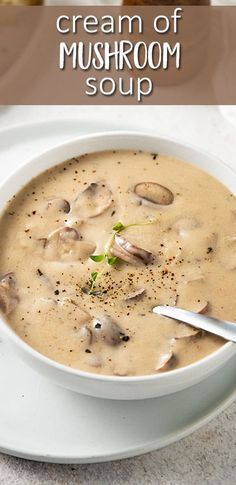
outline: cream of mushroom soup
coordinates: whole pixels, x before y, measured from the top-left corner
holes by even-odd
[[[236,290],[236,199],[219,181],[192,165],[160,154],[119,150],[99,152],[76,157],[44,172],[32,180],[10,200],[0,220],[0,309],[15,332],[32,347],[53,360],[71,367],[91,372],[122,376],[154,374],[185,366],[198,360],[218,349],[225,342],[214,336],[152,313],[152,308],[158,304],[173,305],[236,322],[235,294]]]

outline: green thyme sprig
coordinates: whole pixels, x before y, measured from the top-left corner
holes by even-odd
[[[153,221],[151,221],[140,223],[134,223],[126,225],[119,221],[112,227],[113,234],[108,242],[105,253],[99,254],[90,255],[90,259],[95,262],[98,263],[104,262],[111,266],[112,266],[120,259],[115,256],[110,255],[110,251],[115,239],[115,236],[125,230],[131,227],[142,226],[153,224],[156,220]],[[105,265],[101,272],[95,271],[91,272],[89,282],[90,287],[89,288],[89,294],[93,293],[97,283],[98,277],[99,279],[104,272],[106,267]]]
[[[93,255],[89,258],[95,262],[99,263],[103,261],[105,258],[106,262],[110,265],[113,265],[116,261],[117,258],[115,257],[110,257],[106,252],[105,254]]]
[[[98,272],[91,272],[89,282],[90,287],[89,290],[89,294],[91,294],[94,290],[96,285],[96,281],[98,276]]]

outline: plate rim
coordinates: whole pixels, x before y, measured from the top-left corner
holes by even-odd
[[[47,453],[43,454],[36,451],[32,453],[23,448],[20,450],[12,446],[2,445],[0,442],[0,453],[37,462],[57,464],[78,464],[103,463],[136,457],[153,451],[157,451],[181,440],[208,424],[211,420],[217,417],[222,412],[228,408],[236,400],[236,390],[232,390],[221,402],[203,417],[201,417],[189,425],[185,426],[181,431],[168,434],[160,443],[160,439],[154,440],[150,442],[146,441],[146,442],[136,446],[128,447],[124,450],[117,451],[108,455],[107,452],[90,455],[70,456],[63,454],[51,454]],[[179,391],[180,393],[185,391]]]

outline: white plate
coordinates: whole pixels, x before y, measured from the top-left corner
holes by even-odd
[[[27,367],[11,353],[6,344],[0,343],[0,387],[1,391],[0,408],[0,451],[20,457],[41,461],[61,463],[86,463],[112,460],[134,456],[163,447],[189,434],[208,422],[232,402],[235,396],[235,372],[236,358],[234,357],[215,375],[195,386],[172,396],[140,401],[109,401],[83,396],[52,385]]]
[[[0,451],[17,456],[42,461],[62,463],[84,463],[106,461],[138,455],[165,446],[186,436],[206,423],[229,405],[236,398],[235,385],[235,373],[236,357],[234,357],[215,375],[195,386],[171,396],[148,400],[127,402],[102,400],[79,395],[54,386],[25,366],[12,352],[5,342],[0,342]],[[57,131],[57,124],[52,124],[50,130],[40,138],[35,124],[34,130],[20,128],[20,140],[25,137],[30,140],[30,145],[37,149],[41,146],[45,148],[45,141],[50,147],[49,132],[55,139]],[[12,152],[17,163],[21,162],[25,147],[15,146]],[[68,121],[64,136],[67,140],[70,133]],[[73,137],[75,125],[71,124],[71,137]],[[57,137],[62,141],[62,134],[60,129]],[[99,126],[96,131],[100,131],[105,126]],[[11,143],[15,140],[12,132]],[[16,153],[20,153],[20,157],[15,158]],[[15,135],[19,132],[16,128]],[[5,142],[7,137],[5,132]]]

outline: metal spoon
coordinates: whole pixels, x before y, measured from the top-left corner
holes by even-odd
[[[226,340],[231,341],[236,343],[236,323],[234,323],[214,318],[205,315],[199,314],[181,309],[176,307],[166,306],[158,306],[153,308],[153,312],[157,314],[171,318],[185,323],[197,328],[201,329],[219,336]]]

